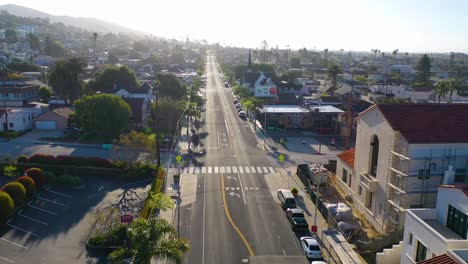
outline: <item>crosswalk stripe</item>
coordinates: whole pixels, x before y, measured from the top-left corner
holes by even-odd
[[[255,187],[255,190],[259,190],[259,188],[257,187]]]
[[[229,166],[227,167],[226,168],[227,173],[231,173],[231,167]]]
[[[189,173],[192,174],[194,173],[194,169],[196,169],[194,167],[190,167],[189,169]]]
[[[185,167],[183,173],[186,174],[188,173],[189,167]]]
[[[239,166],[239,171],[240,173],[244,173],[243,167]]]
[[[244,187],[245,190],[248,190],[248,187]]]
[[[269,169],[271,173],[275,173],[274,169],[271,167],[269,167]]]
[[[193,173],[198,174],[200,173],[200,167],[195,167],[195,172]]]
[[[201,172],[204,173],[206,173],[207,169],[206,167],[202,167],[202,168]]]
[[[257,167],[257,173],[262,173],[262,171],[261,167]]]
[[[220,167],[220,173],[225,173],[225,167]]]
[[[218,173],[219,172],[219,168],[218,167],[214,167],[214,173]]]
[[[212,172],[212,167],[208,167],[208,173],[211,174]]]
[[[263,167],[263,172],[265,173],[269,173],[267,167]]]
[[[235,167],[232,167],[233,173],[238,173],[238,171],[237,167],[233,166]]]
[[[254,190],[254,187],[250,187],[250,190]]]
[[[250,173],[250,168],[249,167],[245,167],[245,169],[246,173]]]
[[[252,166],[251,169],[251,173],[256,173],[255,169],[256,168]]]

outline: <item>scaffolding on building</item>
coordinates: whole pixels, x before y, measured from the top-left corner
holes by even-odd
[[[445,147],[442,149],[421,150],[420,153],[414,152],[410,155],[408,144],[402,139],[401,135],[397,132],[392,145],[389,157],[389,166],[387,174],[386,193],[386,204],[384,213],[386,221],[384,227],[386,232],[396,231],[403,228],[404,214],[406,209],[415,208],[432,208],[436,206],[437,192],[437,186],[443,183],[445,172],[449,166],[464,163],[464,168],[457,169],[457,175],[463,176],[463,181],[466,181],[468,165],[468,152],[457,156],[457,149],[453,147]],[[418,164],[415,169],[414,163]]]

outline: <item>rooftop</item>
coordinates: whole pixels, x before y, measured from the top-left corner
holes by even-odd
[[[409,216],[413,218],[415,221],[419,222],[426,231],[434,235],[439,237],[440,239],[449,240],[465,240],[457,234],[444,225],[438,218],[437,214],[437,210],[434,208],[419,208],[417,209],[407,209],[407,217]]]
[[[329,105],[321,105],[319,106],[310,106],[310,110],[313,112],[328,113],[344,113],[344,111],[333,106]]]
[[[437,187],[442,188],[447,188],[460,189],[467,197],[468,195],[468,184],[464,184],[450,185],[446,184],[444,185],[440,185]]]
[[[355,152],[355,148],[352,148],[348,150],[337,155],[337,157],[344,161],[346,164],[352,168],[354,168]]]
[[[423,260],[425,261],[418,262],[418,264],[455,264],[459,263],[457,262],[451,257],[447,254],[443,254],[429,259]]]
[[[308,113],[309,111],[308,109],[298,105],[264,105],[263,107],[263,111],[267,113]]]

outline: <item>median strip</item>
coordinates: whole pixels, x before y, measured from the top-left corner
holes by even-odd
[[[222,192],[224,208],[226,215],[229,221],[232,226],[244,243],[246,247],[249,252],[250,256],[254,256],[254,253],[249,243],[242,232],[240,230],[236,224],[234,222],[231,216],[227,205],[226,198],[225,190],[224,177],[222,174],[221,177],[222,189],[221,187]]]

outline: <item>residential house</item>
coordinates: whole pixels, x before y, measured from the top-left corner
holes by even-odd
[[[413,73],[413,69],[412,66],[408,65],[391,65],[389,70],[391,71],[389,72],[399,72],[401,76],[403,79],[407,79],[411,77]]]
[[[0,106],[15,107],[20,107],[35,99],[39,97],[38,93],[40,88],[39,85],[26,83],[26,82],[14,80],[4,80],[0,82]]]
[[[431,86],[426,86],[422,87],[411,87],[407,89],[408,96],[412,103],[426,103],[434,99],[434,95],[435,87]]]
[[[122,98],[143,98],[146,105],[148,103],[156,99],[154,93],[153,87],[147,83],[143,83],[140,87],[126,88],[121,89],[114,93]]]
[[[343,191],[352,198],[355,205],[375,228],[379,232],[384,234],[403,228],[405,220],[405,210],[412,208],[430,208],[435,206],[436,202],[437,185],[441,183],[445,170],[452,165],[455,169],[455,182],[459,183],[468,182],[467,172],[468,168],[467,158],[468,154],[468,105],[458,104],[396,104],[392,105],[375,105],[360,114],[357,118],[357,130],[354,166],[346,165],[342,159],[338,159],[337,167],[346,168],[352,179],[343,176],[343,170],[337,170],[337,178],[343,181]],[[351,183],[342,180],[346,179]]]
[[[35,119],[35,128],[45,130],[52,130],[57,129],[62,130],[68,127],[69,123],[70,116],[73,112],[72,108],[66,107],[59,107],[61,108],[56,108],[43,114],[39,116]]]
[[[130,127],[133,128],[143,128],[147,126],[148,115],[150,114],[149,108],[147,104],[145,104],[145,99],[143,98],[139,98],[123,97],[122,99],[129,105],[131,109],[130,120]]]
[[[302,85],[302,87],[298,92],[297,90],[297,94],[302,95],[308,96],[312,94],[317,92],[320,86],[320,82],[316,80],[307,78],[297,78],[298,82]]]
[[[0,126],[0,131],[4,131],[8,130],[21,132],[29,130],[33,128],[34,118],[42,114],[45,110],[39,107],[22,107],[20,108],[7,108],[5,112],[5,110],[0,110]]]

